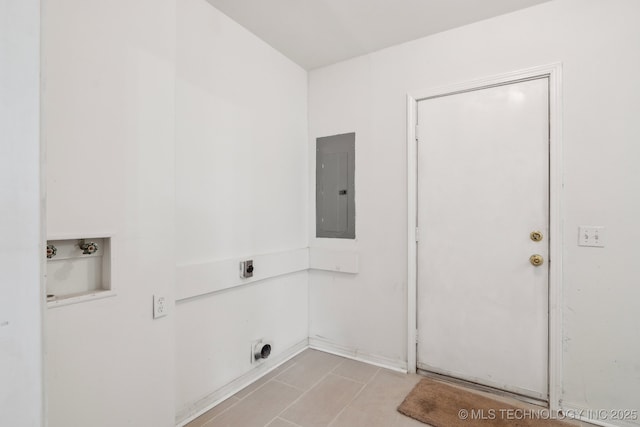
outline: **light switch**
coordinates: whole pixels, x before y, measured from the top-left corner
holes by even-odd
[[[604,247],[605,233],[605,227],[601,226],[579,226],[579,239],[578,246],[599,247]]]

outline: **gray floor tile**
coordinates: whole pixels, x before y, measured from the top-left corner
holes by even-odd
[[[194,420],[187,424],[186,427],[202,427],[209,421],[239,402],[239,399],[234,397],[230,397],[202,415]]]
[[[292,360],[282,365],[251,384],[233,396],[239,399],[242,399],[251,393],[259,388],[267,382],[273,378],[281,374],[296,363]]]
[[[396,422],[393,427],[429,427],[429,425],[416,420],[398,413],[398,417]]]
[[[268,423],[293,402],[300,397],[301,393],[300,391],[281,383],[270,381],[263,386],[252,393],[222,414],[206,424],[206,427],[263,427]]]
[[[330,374],[303,396],[302,398],[280,415],[280,417],[303,427],[326,427],[353,399],[363,386],[362,384],[345,378]]]
[[[397,407],[422,377],[414,374],[404,374],[313,350],[307,350],[274,371],[190,423],[187,427],[372,427],[426,427],[426,425],[397,412]],[[511,397],[477,392],[525,408],[539,408],[535,406],[515,401]],[[576,422],[576,426],[589,424]],[[453,385],[465,389],[461,385]]]
[[[331,427],[385,427],[394,426],[402,415],[395,411],[397,407],[420,379],[417,375],[408,375],[381,369],[365,387],[355,400],[339,416],[331,425]]]
[[[301,354],[294,364],[288,369],[276,377],[277,380],[303,390],[308,390],[327,374],[333,370],[336,366],[344,360],[343,358],[333,355],[314,350],[308,350]]]
[[[348,359],[346,359],[336,367],[332,372],[338,375],[352,379],[359,382],[366,383],[373,377],[380,368],[372,365],[357,361]]]
[[[295,424],[288,421],[284,420],[281,418],[276,418],[275,420],[268,425],[268,427],[300,427]]]

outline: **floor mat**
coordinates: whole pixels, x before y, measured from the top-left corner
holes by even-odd
[[[541,407],[520,407],[511,405],[496,399],[492,399],[477,392],[467,390],[428,378],[421,380],[407,396],[398,409],[400,413],[435,427],[469,427],[479,425],[490,427],[514,426],[519,427],[564,427],[580,425],[574,422],[560,421],[555,413]]]

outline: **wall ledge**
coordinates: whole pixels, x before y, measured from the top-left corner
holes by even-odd
[[[176,301],[180,302],[203,295],[214,293],[262,281],[276,277],[312,269],[352,274],[358,274],[359,253],[352,251],[346,251],[312,247],[308,247],[266,254],[238,257],[201,263],[178,265],[176,275]],[[240,277],[239,270],[239,262],[248,259],[253,259],[255,269],[253,278],[245,279]]]
[[[275,277],[307,270],[309,263],[309,253],[308,248],[301,248],[292,250],[267,254],[239,257],[203,263],[182,265],[177,265],[176,288],[176,301],[179,301],[203,295],[253,283]],[[253,278],[245,279],[240,277],[239,262],[252,258],[255,269]]]

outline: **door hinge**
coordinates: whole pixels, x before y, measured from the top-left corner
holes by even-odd
[[[415,333],[415,344],[417,345],[419,341],[418,336],[418,331],[416,328]]]
[[[418,242],[419,242],[420,238],[419,228],[417,227],[416,226],[415,233],[415,241]]]
[[[420,137],[420,133],[419,132],[420,128],[419,125],[415,125],[415,137],[416,141],[419,141]]]

